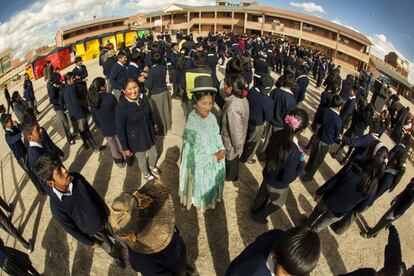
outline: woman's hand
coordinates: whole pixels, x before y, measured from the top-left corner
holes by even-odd
[[[223,158],[224,160],[225,155],[225,151],[223,150],[221,150],[216,153],[216,158],[217,162],[220,162]]]
[[[126,157],[130,157],[134,154],[129,150],[124,150],[123,153]]]

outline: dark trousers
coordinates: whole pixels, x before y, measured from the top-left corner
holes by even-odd
[[[367,235],[370,237],[374,237],[384,228],[391,224],[397,218],[391,218],[389,217],[391,212],[394,211],[393,205],[381,218],[373,228],[371,228],[367,231]]]
[[[242,163],[243,162],[246,162],[253,158],[253,157],[256,152],[258,147],[265,128],[264,124],[257,126],[253,125],[249,125],[248,127],[246,139],[246,144],[245,142],[243,153],[240,159]]]
[[[310,156],[307,163],[305,167],[306,174],[303,178],[307,179],[311,179],[314,175],[324,160],[330,148],[330,145],[324,143],[320,140],[318,136],[315,136],[315,141],[311,146],[310,152]]]
[[[318,204],[315,207],[312,212],[307,219],[305,223],[307,225],[314,231],[318,233],[333,223],[336,222],[341,219],[337,217],[333,214],[330,211],[327,207],[322,198]]]
[[[106,252],[112,257],[116,259],[123,259],[122,250],[122,246],[115,238],[111,227],[108,222],[101,230],[100,230],[95,234],[94,238],[98,240],[100,244],[100,248],[104,250]],[[114,239],[114,241],[111,240]]]
[[[72,136],[70,132],[70,127],[69,123],[68,118],[65,112],[61,110],[57,110],[55,111],[59,121],[62,126],[64,130],[67,141],[70,142],[72,138]]]
[[[25,240],[19,232],[14,226],[11,221],[9,217],[0,209],[0,227],[8,233],[18,241],[27,249],[31,248],[29,242]]]
[[[178,86],[176,80],[176,71],[175,69],[171,69],[169,73],[169,76],[170,80],[169,80],[172,85],[173,90],[172,97],[174,97],[174,98],[179,96],[178,93]]]
[[[264,181],[263,181],[255,198],[254,203],[250,211],[251,211],[253,217],[259,220],[263,220],[264,219],[271,214],[276,211],[282,206],[283,206],[286,201],[287,196],[287,192],[283,193],[277,192],[280,190],[275,189],[269,185]]]
[[[332,224],[331,225],[330,227],[336,234],[341,235],[345,233],[353,223],[355,221],[356,217],[359,214],[356,212],[351,212],[341,218],[340,220]]]
[[[10,110],[10,108],[14,111],[13,103],[12,103],[11,99],[6,99],[7,105],[7,113],[11,113],[9,112]]]
[[[238,180],[239,172],[239,157],[237,157],[232,160],[225,160],[226,170],[226,180],[229,181],[236,181]]]
[[[283,61],[283,60],[278,58],[277,60],[276,58],[276,72],[280,74],[282,69]]]
[[[317,78],[317,82],[316,86],[317,88],[320,87],[323,80],[323,75],[320,75],[318,72]]]

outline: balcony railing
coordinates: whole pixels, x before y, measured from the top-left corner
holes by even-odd
[[[348,55],[358,59],[364,62],[368,63],[369,61],[369,55],[365,53],[362,51],[358,51],[358,50],[348,46],[341,43],[338,43],[338,51],[340,51]]]

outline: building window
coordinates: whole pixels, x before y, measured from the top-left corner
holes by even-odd
[[[305,30],[311,32],[316,32],[316,31],[315,27],[312,26],[304,23],[303,26],[303,30]]]
[[[349,44],[349,39],[345,37],[341,36],[340,37],[340,42],[345,44]]]
[[[231,30],[231,26],[229,25],[223,25],[223,27],[222,25],[223,29],[227,30]]]

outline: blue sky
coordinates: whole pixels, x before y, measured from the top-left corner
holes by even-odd
[[[210,0],[83,0],[40,0],[36,1],[18,0],[8,1],[0,0],[0,51],[10,47],[18,58],[24,57],[25,52],[46,44],[53,44],[56,31],[59,27],[77,21],[82,21],[90,19],[94,16],[126,16],[140,12],[147,12],[161,9],[175,2],[192,5],[209,4],[215,2]],[[394,1],[376,0],[361,1],[351,0],[317,0],[305,1],[293,0],[289,1],[275,0],[258,0],[259,4],[272,6],[300,11],[345,25],[355,29],[367,35],[375,45],[372,50],[372,54],[382,57],[391,50],[395,51],[411,63],[409,80],[414,83],[414,38],[413,17],[410,13],[414,10],[414,1],[408,1],[398,0]]]

